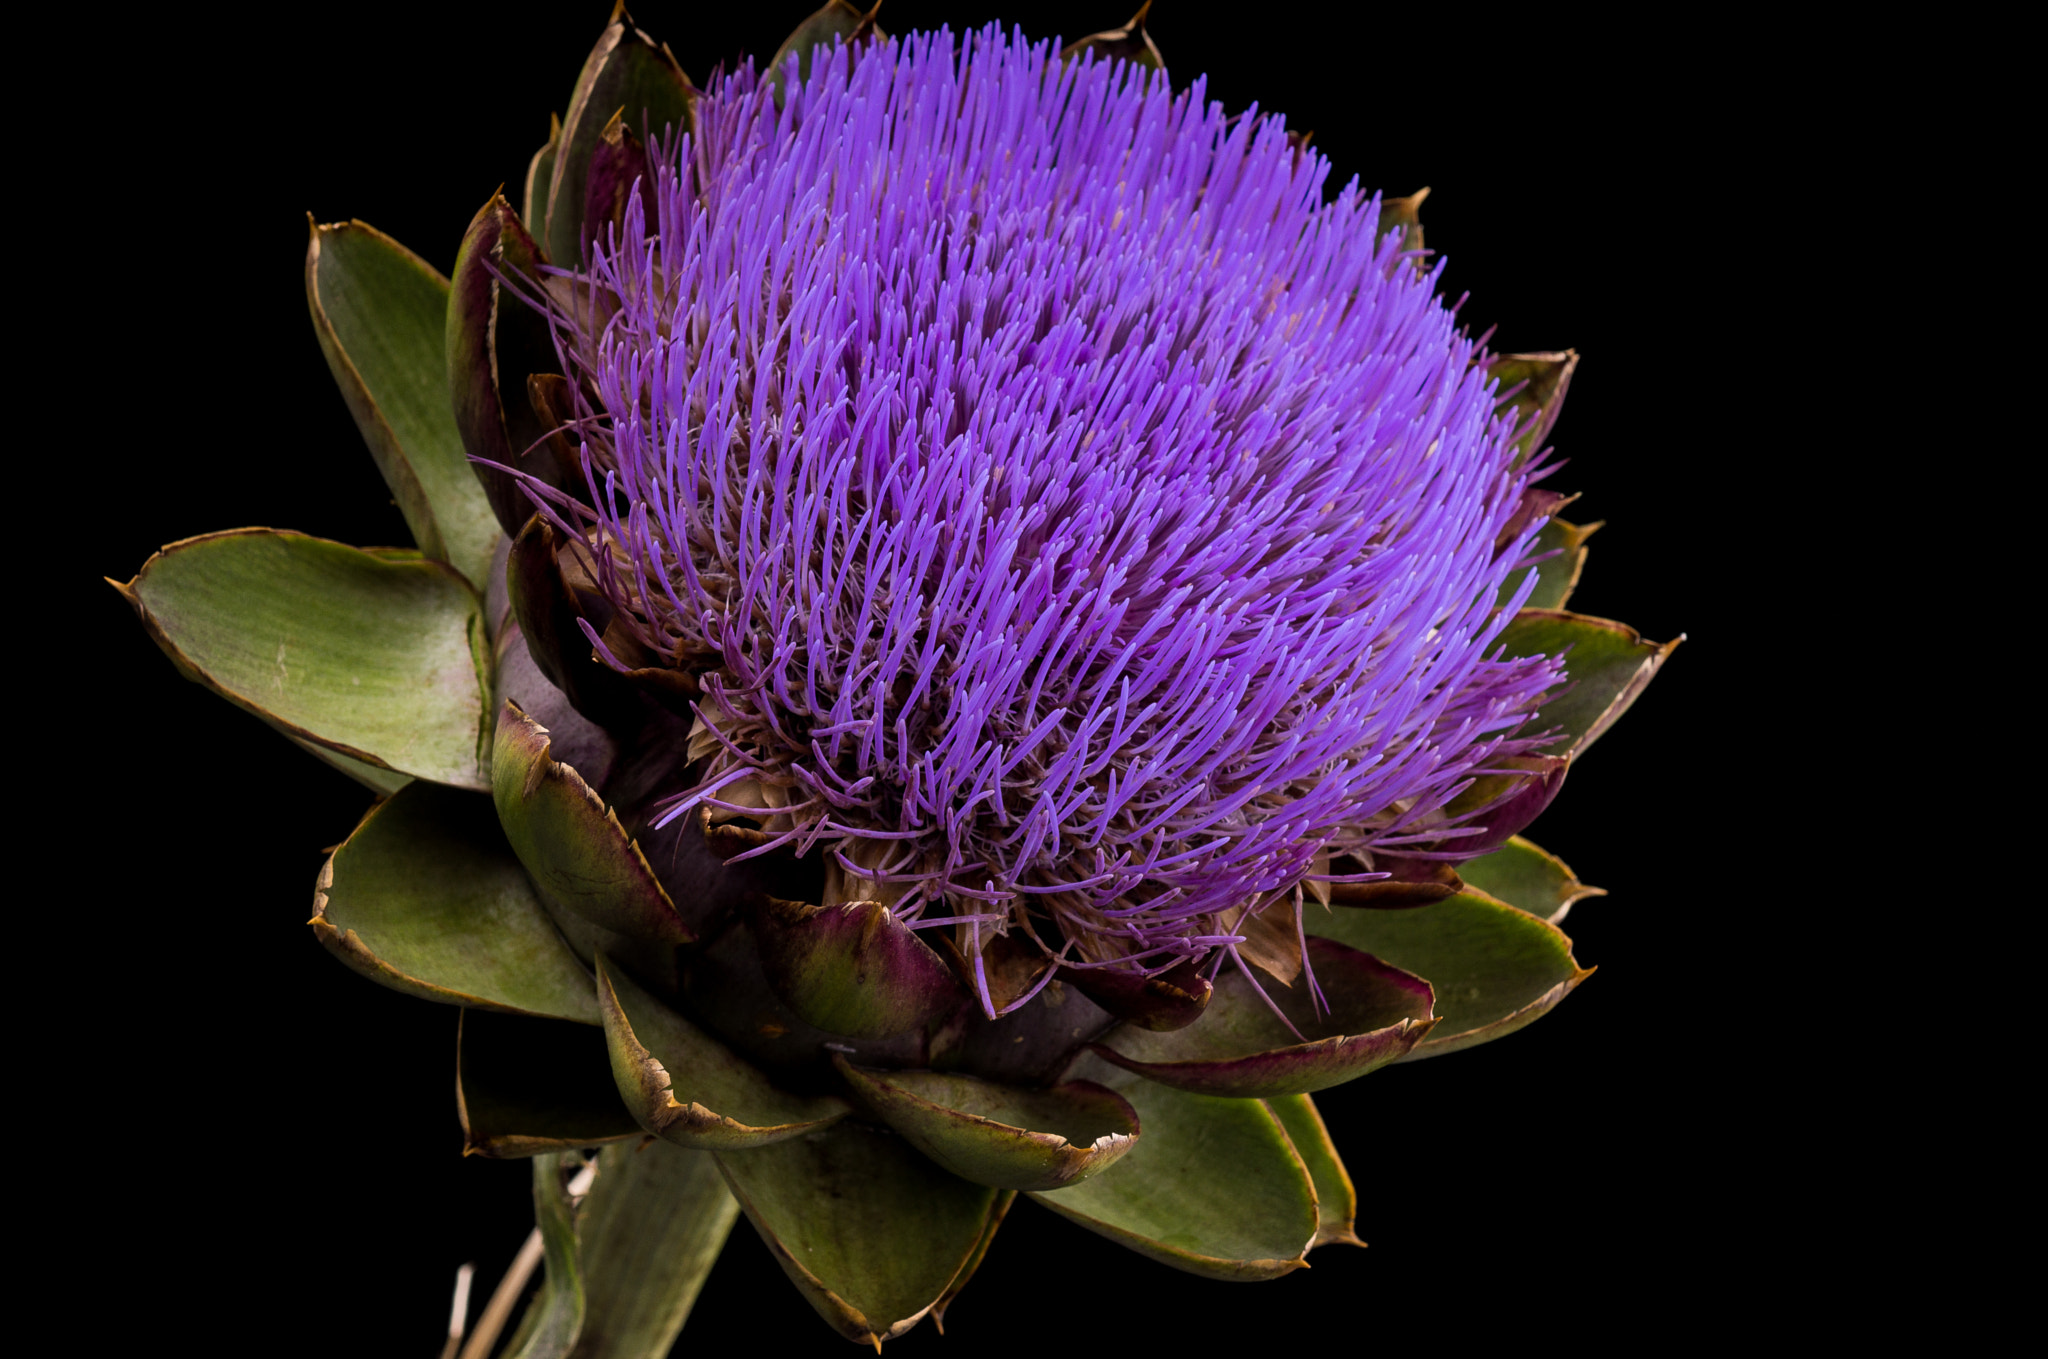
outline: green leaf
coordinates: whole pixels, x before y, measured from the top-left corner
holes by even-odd
[[[711,1155],[658,1142],[607,1146],[598,1156],[598,1178],[579,1215],[578,1232],[587,1292],[586,1318],[575,1359],[661,1359],[668,1354],[739,1213]]]
[[[600,1020],[593,983],[548,918],[529,880],[504,841],[488,798],[432,784],[415,782],[372,810],[320,870],[312,925],[321,942],[352,968],[392,988],[435,1001],[597,1024]]]
[[[568,1195],[559,1188],[562,1166],[543,1169],[546,1158],[536,1158],[536,1207],[548,1253],[548,1282],[531,1306],[556,1309],[562,1315],[521,1326],[523,1342],[510,1359],[662,1359],[669,1354],[739,1212],[710,1156],[653,1141],[607,1145],[599,1154],[590,1193],[565,1214]],[[580,1316],[571,1295],[581,1293]]]
[[[544,240],[550,257],[559,266],[573,268],[582,265],[586,184],[591,158],[605,126],[616,113],[637,134],[643,126],[653,135],[690,129],[693,86],[665,45],[659,47],[645,33],[615,18],[599,39],[579,75],[562,131],[547,197]],[[526,219],[537,228],[539,219]]]
[[[1435,991],[1438,1026],[1402,1060],[1414,1060],[1467,1048],[1514,1032],[1550,1010],[1592,972],[1579,967],[1572,956],[1570,940],[1556,927],[1482,893],[1470,890],[1433,905],[1402,911],[1343,909],[1306,912],[1304,924],[1309,933],[1339,940],[1431,981]]]
[[[447,562],[481,590],[500,534],[480,483],[472,472],[454,422],[446,368],[446,314],[449,284],[435,269],[394,240],[362,222],[312,226],[306,262],[307,295],[316,334],[339,388],[421,549],[431,558]]]
[[[1319,1225],[1313,1246],[1344,1243],[1364,1247],[1354,1230],[1357,1204],[1353,1183],[1309,1094],[1269,1097],[1264,1103],[1286,1131],[1294,1149],[1310,1173],[1317,1199]]]
[[[1538,582],[1523,606],[1532,609],[1562,609],[1579,581],[1587,555],[1586,541],[1602,526],[1603,522],[1580,526],[1554,517],[1543,527],[1528,555],[1556,554],[1532,567],[1520,568],[1507,577],[1497,597],[1502,608],[1511,600],[1529,571],[1537,572]]]
[[[752,1065],[662,1003],[623,972],[598,959],[598,990],[614,1082],[629,1111],[646,1130],[680,1146],[706,1150],[755,1148],[802,1135],[842,1118],[850,1110],[839,1098],[793,1096],[778,1089]]]
[[[1564,862],[1523,837],[1513,836],[1500,850],[1460,863],[1459,868],[1468,883],[1482,892],[1554,924],[1560,923],[1577,900],[1606,894],[1606,890],[1582,884]]]
[[[479,744],[485,692],[482,609],[478,597],[458,575],[434,562],[388,561],[344,545],[283,530],[240,529],[183,540],[154,555],[128,585],[115,584],[180,672],[293,736],[363,763],[465,788],[489,788]]]
[[[518,857],[544,893],[559,904],[610,931],[671,945],[694,939],[634,839],[626,834],[616,815],[573,768],[552,758],[548,733],[508,700],[499,715],[494,756],[492,789],[500,820]]]
[[[1125,1099],[1103,1087],[1078,1082],[1043,1090],[1012,1087],[966,1075],[921,1071],[863,1071],[835,1053],[834,1063],[861,1101],[926,1155],[965,1179],[1005,1190],[1054,1190],[1105,1170],[1125,1155],[1138,1139],[1139,1123]]]
[[[543,1282],[506,1353],[513,1359],[568,1359],[583,1328],[587,1302],[576,1232],[578,1198],[571,1195],[566,1178],[586,1163],[580,1153],[557,1151],[536,1155],[533,1168],[536,1227],[542,1238],[545,1271]]]
[[[458,1030],[457,1094],[459,1115],[465,1134],[464,1153],[497,1158],[517,1158],[642,1137],[643,1131],[622,1103],[610,1073],[604,1033],[584,1025],[498,1014],[482,1009],[463,1011]]]
[[[756,1150],[715,1154],[731,1190],[786,1274],[829,1325],[854,1342],[874,1345],[908,1331],[947,1294],[950,1285],[980,1256],[998,1191],[950,1175],[892,1131],[847,1120],[822,1130]]]
[[[1240,967],[1219,975],[1208,1012],[1194,1025],[1166,1032],[1127,1025],[1113,1030],[1092,1049],[1108,1060],[1160,1083],[1191,1092],[1230,1097],[1259,1097],[1316,1091],[1355,1079],[1405,1055],[1432,1030],[1431,990],[1424,981],[1374,957],[1326,939],[1310,939],[1306,958],[1329,1005],[1319,1009],[1305,977],[1287,987],[1268,978],[1261,987]]]
[[[821,46],[829,48],[835,39],[849,46],[862,28],[866,17],[860,9],[844,0],[830,0],[827,4],[806,17],[778,48],[765,68],[765,80],[772,88],[778,107],[783,103],[786,78],[783,65],[792,52],[798,56],[798,82],[807,81],[810,75],[812,50]]]
[[[1061,1190],[1032,1194],[1037,1201],[1085,1227],[1160,1262],[1207,1277],[1229,1280],[1269,1279],[1302,1267],[1319,1230],[1317,1202],[1310,1174],[1275,1115],[1260,1101],[1198,1095],[1158,1085],[1085,1053],[1066,1070],[1067,1079],[1088,1079],[1117,1090],[1135,1107],[1144,1131],[1137,1145],[1110,1171]]]
[[[1578,757],[1630,707],[1684,637],[1662,644],[1648,642],[1625,624],[1559,610],[1524,609],[1504,629],[1499,640],[1504,656],[1564,655],[1569,684],[1540,709],[1529,730],[1559,727],[1561,736],[1548,753]]]

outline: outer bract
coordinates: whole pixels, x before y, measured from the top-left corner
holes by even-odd
[[[1168,73],[1141,20],[1061,48],[997,30],[892,37],[837,0],[785,41],[772,64],[693,85],[664,47],[615,14],[514,206],[493,195],[468,229],[452,281],[363,224],[314,228],[306,280],[320,342],[420,546],[360,550],[288,533],[249,529],[176,542],[120,587],[176,666],[375,790],[380,800],[321,872],[313,928],[349,967],[418,998],[463,1007],[458,1101],[471,1153],[533,1157],[546,1281],[504,1353],[665,1355],[736,1213],[749,1217],[799,1291],[842,1336],[879,1347],[959,1294],[1019,1191],[1150,1258],[1224,1280],[1274,1278],[1353,1234],[1353,1190],[1308,1094],[1390,1064],[1488,1042],[1546,1014],[1585,977],[1557,923],[1592,888],[1522,835],[1673,649],[1565,607],[1592,531],[1560,521],[1544,445],[1577,357],[1488,354],[1455,326],[1410,199],[1346,186],[1276,118],[1234,118]]]

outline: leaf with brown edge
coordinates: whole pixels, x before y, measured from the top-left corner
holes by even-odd
[[[980,1266],[1002,1223],[1016,1198],[1016,1191],[1006,1191],[999,1194],[991,1205],[980,1241],[966,1263],[931,1310],[931,1316],[940,1335],[944,1335],[944,1316],[951,1303],[957,1299]]]
[[[1495,407],[1499,413],[1514,412],[1518,420],[1515,440],[1519,460],[1524,461],[1537,452],[1555,424],[1580,357],[1574,350],[1496,355],[1487,362],[1487,374],[1498,382],[1502,395]]]
[[[373,808],[327,860],[320,872],[311,924],[322,944],[353,969],[393,989],[438,1002],[596,1024],[600,1019],[590,978],[554,928],[531,883],[500,831],[489,800],[477,794],[417,781]]]
[[[474,216],[463,238],[454,268],[445,329],[445,367],[450,401],[462,445],[499,525],[507,535],[516,535],[535,511],[518,479],[504,467],[525,472],[552,486],[565,487],[567,476],[526,393],[531,374],[552,372],[560,366],[547,320],[500,280],[510,277],[532,291],[540,291],[545,256],[502,194],[495,194]]]
[[[1533,525],[1551,520],[1557,511],[1577,499],[1577,495],[1569,495],[1538,486],[1526,486],[1522,492],[1515,510],[1495,536],[1495,557],[1504,553]]]
[[[574,769],[552,758],[548,733],[508,700],[500,711],[493,765],[493,797],[507,838],[536,883],[553,901],[611,931],[662,944],[689,943],[693,937],[638,846],[621,826],[616,815]]]
[[[547,142],[531,158],[523,184],[521,218],[525,223],[545,224],[548,192],[561,139],[562,127],[560,116],[551,112],[549,116],[549,136]]]
[[[716,1155],[731,1191],[782,1269],[823,1319],[848,1340],[876,1346],[907,1331],[949,1296],[949,1289],[984,1253],[998,1191],[958,1178],[923,1155],[893,1131],[850,1120],[758,1150]]]
[[[1332,1244],[1367,1245],[1355,1234],[1356,1190],[1321,1117],[1309,1094],[1270,1097],[1262,1101],[1287,1133],[1293,1147],[1309,1172],[1316,1191],[1319,1227],[1312,1248]]]
[[[1539,533],[1526,556],[1544,558],[1531,566],[1518,568],[1506,577],[1497,598],[1500,607],[1506,607],[1513,599],[1527,573],[1533,571],[1538,579],[1522,607],[1532,609],[1563,609],[1580,580],[1588,553],[1585,543],[1605,522],[1599,521],[1582,526],[1553,517]]]
[[[387,560],[349,546],[287,531],[251,527],[188,539],[166,546],[126,585],[111,581],[181,673],[288,734],[359,762],[433,781],[478,789],[489,786],[479,744],[488,666],[481,601],[464,579],[445,564],[426,560]]]
[[[1475,888],[1554,925],[1561,923],[1576,900],[1606,895],[1605,889],[1582,884],[1565,862],[1518,835],[1500,849],[1462,864],[1469,882]]]
[[[734,822],[710,823],[708,819],[708,808],[699,807],[696,816],[705,845],[714,856],[722,861],[729,860],[739,854],[759,848],[780,838],[776,833],[760,830]]]
[[[579,442],[570,437],[570,426],[575,417],[574,397],[568,379],[561,373],[536,369],[527,374],[524,384],[528,407],[537,425],[536,437],[544,437],[547,448],[561,472],[557,486],[573,498],[586,500],[589,495],[586,467]]]
[[[795,1014],[818,1028],[855,1038],[882,1038],[928,1029],[958,1008],[964,999],[947,964],[882,902],[862,901],[827,907],[767,897],[751,917],[763,968],[773,990]]]
[[[549,733],[550,754],[572,767],[594,787],[601,788],[620,758],[619,742],[576,710],[565,694],[541,673],[516,621],[508,620],[495,647],[498,657],[494,689],[498,699],[512,702]]]
[[[545,239],[551,258],[562,267],[575,268],[584,265],[586,187],[592,160],[605,127],[619,114],[625,126],[655,136],[689,131],[694,88],[669,50],[634,26],[620,3],[580,72],[563,126],[548,191]]]
[[[1555,800],[1570,769],[1572,760],[1563,755],[1520,755],[1495,762],[1498,771],[1477,776],[1466,791],[1445,806],[1446,815],[1471,818],[1464,823],[1471,833],[1447,839],[1446,847],[1470,854],[1489,852],[1532,823]]]
[[[1127,1153],[1141,1134],[1137,1116],[1125,1099],[1104,1087],[1080,1081],[1042,1090],[1009,1086],[967,1075],[922,1071],[865,1071],[835,1053],[834,1065],[863,1104],[929,1157],[967,1180],[1006,1190],[1055,1190],[1106,1170]]]
[[[1405,253],[1416,254],[1415,265],[1419,271],[1425,263],[1418,253],[1424,249],[1424,233],[1419,218],[1419,209],[1432,190],[1427,186],[1412,194],[1398,198],[1383,198],[1380,207],[1377,229],[1382,236],[1393,230],[1401,233],[1398,249]]]
[[[679,992],[681,973],[677,947],[629,937],[595,924],[584,917],[544,898],[543,902],[566,943],[585,966],[594,970],[600,957],[606,958],[615,969],[626,971],[659,994],[672,996]]]
[[[1023,1005],[998,1019],[989,1020],[978,1003],[968,1002],[931,1038],[929,1062],[888,1063],[892,1065],[927,1065],[938,1070],[965,1070],[982,1077],[1019,1085],[1048,1085],[1077,1048],[1114,1026],[1116,1018],[1076,986],[1055,979]]]
[[[293,734],[286,732],[287,739],[319,760],[372,790],[380,798],[388,797],[413,781],[412,776],[350,758]]]
[[[1301,1268],[1319,1230],[1317,1199],[1310,1173],[1275,1114],[1261,1101],[1200,1095],[1160,1086],[1084,1052],[1066,1070],[1065,1079],[1097,1082],[1126,1097],[1143,1123],[1143,1137],[1112,1170],[1061,1190],[1032,1194],[1036,1201],[1084,1227],[1161,1263],[1206,1277],[1232,1281],[1270,1279]]]
[[[1195,960],[1184,960],[1156,976],[1147,977],[1126,969],[1103,967],[1062,967],[1058,981],[1071,986],[1120,1020],[1144,1029],[1166,1031],[1184,1028],[1201,1017],[1213,994],[1213,984],[1202,975]]]
[[[1019,933],[990,932],[981,936],[978,953],[969,952],[976,947],[973,927],[961,923],[950,932],[934,931],[932,935],[944,957],[950,964],[962,990],[985,1005],[986,1011],[999,1015],[1011,1010],[1021,998],[1031,993],[1046,972],[1056,966],[1043,950]]]
[[[1144,22],[1153,0],[1145,0],[1134,16],[1119,28],[1087,35],[1063,47],[1060,53],[1061,61],[1067,61],[1084,55],[1091,55],[1098,60],[1124,61],[1153,70],[1165,71],[1162,56],[1146,29]]]
[[[625,680],[641,698],[648,700],[687,725],[697,720],[693,705],[703,694],[695,674],[650,651],[633,632],[623,615],[614,614],[601,639],[611,658],[593,648],[597,660]]]
[[[922,1030],[881,1040],[854,1040],[819,1029],[795,1014],[780,1000],[765,976],[752,928],[744,911],[699,946],[678,952],[684,966],[680,997],[693,1019],[722,1042],[777,1079],[805,1089],[831,1080],[827,1042],[851,1051],[854,1061],[890,1067],[923,1067],[931,1065],[929,1037]]]
[[[1529,731],[1559,728],[1559,738],[1550,747],[1551,753],[1577,759],[1633,704],[1685,637],[1661,644],[1649,642],[1626,624],[1560,610],[1524,609],[1501,631],[1498,644],[1506,657],[1563,656],[1568,683],[1553,692],[1531,722]]]
[[[1259,910],[1248,906],[1222,913],[1218,918],[1222,931],[1240,935],[1240,942],[1235,946],[1238,958],[1259,967],[1282,986],[1291,986],[1301,973],[1303,956],[1299,930],[1299,916],[1292,892],[1288,891],[1266,901]]]
[[[1371,871],[1355,858],[1341,857],[1332,862],[1332,872],[1341,876],[1373,871],[1389,876],[1371,881],[1330,883],[1325,888],[1331,905],[1377,909],[1411,909],[1445,899],[1462,889],[1462,881],[1456,870],[1447,863],[1375,853]]]
[[[1509,1034],[1545,1015],[1592,972],[1575,963],[1569,938],[1554,926],[1470,887],[1466,892],[1431,906],[1404,912],[1347,911],[1312,914],[1306,922],[1310,932],[1340,941],[1431,981],[1436,997],[1437,1027],[1403,1059],[1413,1060],[1463,1049]]]
[[[641,185],[641,224],[649,237],[658,232],[654,186],[645,144],[624,121],[622,114],[615,114],[602,130],[592,153],[586,186],[586,201],[583,225],[585,257],[590,257],[593,242],[609,252],[618,248],[634,186]]]
[[[676,1145],[701,1150],[737,1150],[761,1147],[814,1131],[846,1115],[849,1106],[835,1097],[804,1097],[784,1093],[746,1061],[662,1003],[659,999],[600,957],[597,987],[614,1082],[631,1115],[648,1131]]]
[[[1126,1027],[1114,1030],[1089,1048],[1104,1059],[1163,1084],[1195,1093],[1240,1098],[1311,1092],[1354,1079],[1408,1054],[1433,1028],[1431,987],[1424,980],[1370,955],[1328,939],[1310,937],[1307,961],[1330,1006],[1319,1013],[1305,977],[1291,988],[1265,983],[1263,998],[1250,976],[1238,969],[1219,976],[1216,997],[1200,1024],[1164,1033]],[[1344,912],[1346,916],[1396,913]]]
[[[609,1070],[604,1033],[588,1026],[464,1009],[458,1024],[457,1089],[458,1114],[464,1131],[464,1154],[498,1158],[520,1158],[642,1137],[643,1130],[622,1104]]]
[[[578,712],[607,731],[634,733],[646,722],[645,704],[626,679],[598,661],[577,620],[594,615],[593,627],[609,621],[609,605],[600,598],[577,593],[562,565],[561,554],[577,552],[554,527],[536,513],[513,540],[505,570],[509,600],[534,663],[549,682],[564,693]]]
[[[470,468],[448,396],[445,342],[450,281],[398,242],[360,221],[322,225],[309,220],[310,237],[305,264],[307,298],[317,338],[334,378],[418,545],[429,558],[447,562],[473,584],[482,589],[500,530],[482,488]]]

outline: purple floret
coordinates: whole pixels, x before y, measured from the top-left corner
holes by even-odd
[[[1556,661],[1486,659],[1511,610],[1493,607],[1537,526],[1497,543],[1527,484],[1476,349],[1393,233],[1376,231],[1379,200],[1351,184],[1325,203],[1328,161],[1289,145],[1281,120],[1223,110],[1135,66],[1076,60],[991,30],[921,35],[817,57],[782,109],[750,69],[714,81],[697,108],[697,133],[658,159],[654,235],[634,208],[591,269],[619,298],[568,344],[600,403],[585,422],[595,507],[550,503],[565,528],[609,540],[603,584],[642,647],[702,673],[703,778],[666,807],[755,810],[781,846],[829,857],[851,896],[880,898],[916,927],[951,925],[971,958],[991,935],[1021,930],[1070,964],[1163,968],[1237,939],[1217,913],[1292,896],[1335,855],[1458,844],[1441,808],[1477,774],[1533,747],[1523,723],[1560,671]]]

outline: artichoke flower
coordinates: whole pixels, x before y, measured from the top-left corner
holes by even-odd
[[[543,1281],[505,1353],[665,1355],[727,1233],[744,1212],[802,1297],[843,1337],[879,1348],[959,1295],[1019,1194],[1150,1259],[1218,1280],[1270,1280],[1354,1235],[1354,1191],[1311,1096],[1379,1069],[1500,1039],[1548,1013],[1586,977],[1558,923],[1592,888],[1522,834],[1673,649],[1566,607],[1592,530],[1562,520],[1545,443],[1577,360],[1571,353],[1494,355],[1456,326],[1410,199],[1365,193],[1274,117],[1233,116],[1169,77],[1141,21],[1062,47],[995,30],[891,37],[838,0],[804,22],[769,62],[693,84],[667,50],[615,11],[515,204],[494,193],[469,225],[451,279],[364,223],[313,226],[305,283],[317,338],[417,546],[361,549],[283,530],[238,529],[172,543],[119,588],[177,668],[376,792],[376,802],[319,872],[310,927],[341,963],[390,988],[459,1009],[458,1108],[469,1153],[532,1159]],[[519,1290],[511,1287],[470,1346],[483,1354]]]

